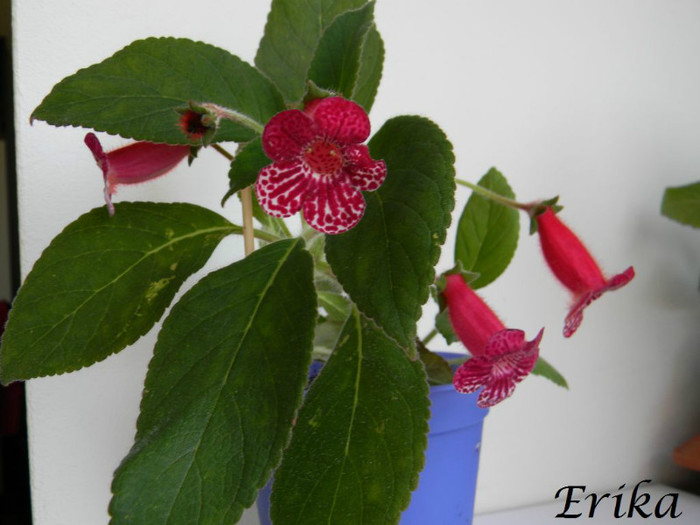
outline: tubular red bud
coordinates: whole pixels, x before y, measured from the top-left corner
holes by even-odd
[[[623,272],[608,279],[604,275],[599,266],[585,246],[580,240],[558,217],[549,207],[545,212],[536,217],[542,250],[547,264],[560,282],[572,293],[574,302],[566,318],[563,333],[565,337],[570,337],[579,326],[583,318],[583,310],[596,299],[607,291],[619,288],[627,284],[635,275],[633,267],[629,267]]]
[[[504,325],[496,315],[489,307],[465,282],[462,276],[457,274],[446,275],[446,285],[443,295],[448,306],[448,312],[453,329],[460,340],[473,356],[482,355],[489,340],[494,333],[505,329]]]
[[[116,186],[124,184],[135,184],[156,178],[168,172],[189,155],[190,147],[186,145],[177,145],[159,144],[142,141],[105,153],[98,138],[92,133],[88,133],[85,137],[85,142],[102,171],[105,184],[104,191],[105,199],[110,215],[114,215],[114,207],[110,198],[116,191]]]

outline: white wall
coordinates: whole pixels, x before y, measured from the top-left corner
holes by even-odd
[[[522,201],[561,194],[565,219],[586,240],[605,268],[614,273],[634,263],[638,277],[625,289],[610,294],[591,307],[579,332],[569,341],[560,336],[568,298],[543,265],[536,239],[523,234],[515,262],[502,279],[483,293],[508,324],[531,333],[546,325],[542,353],[566,375],[572,388],[568,393],[535,376],[524,382],[511,400],[493,409],[486,422],[477,510],[484,511],[549,500],[560,486],[575,483],[602,490],[648,478],[674,482],[683,478],[670,462],[671,449],[700,429],[698,370],[700,233],[658,217],[662,188],[699,180],[700,72],[696,53],[700,46],[700,3],[691,0],[467,1],[379,0],[376,17],[387,48],[384,78],[372,117],[375,129],[389,116],[404,113],[429,115],[445,129],[456,147],[459,176],[474,181],[493,164],[503,170]],[[136,38],[153,34],[193,37],[221,46],[252,62],[269,2],[213,0],[177,10],[169,0],[123,0],[117,3],[82,0],[14,0],[16,106],[22,262],[25,275],[50,239],[79,214],[101,203],[101,177],[82,141],[83,130],[27,124],[29,115],[54,83],[81,67],[97,62]],[[91,368],[70,375],[30,381],[28,395],[32,482],[36,525],[92,525],[105,523],[111,473],[131,445],[144,371],[155,339],[152,333],[137,344]],[[216,208],[226,185],[226,163],[210,153],[191,169],[184,168],[142,187],[121,190],[120,199],[188,200]],[[220,265],[241,252],[235,240],[221,247],[210,267]],[[236,221],[239,214],[232,201],[224,213]],[[442,266],[448,266],[453,244],[449,241]],[[467,190],[458,190],[461,204],[468,196]]]

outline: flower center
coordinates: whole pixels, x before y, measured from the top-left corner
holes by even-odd
[[[316,140],[308,145],[303,152],[304,161],[314,172],[325,175],[331,175],[336,173],[342,168],[343,162],[343,156],[339,148],[334,144],[325,140]]]

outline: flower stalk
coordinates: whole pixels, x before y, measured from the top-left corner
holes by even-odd
[[[456,179],[457,184],[468,188],[480,195],[491,200],[512,208],[524,211],[530,214],[531,210],[539,204],[539,202],[529,203],[521,203],[512,199],[505,197],[482,186],[460,179]]]
[[[248,116],[235,110],[212,103],[203,103],[196,106],[201,108],[209,114],[213,116],[214,120],[213,124],[215,128],[218,127],[219,122],[223,119],[231,121],[242,125],[252,130],[258,134],[262,134],[264,129],[264,125]]]

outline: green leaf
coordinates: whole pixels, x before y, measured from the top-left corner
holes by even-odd
[[[441,356],[429,350],[423,345],[419,343],[418,347],[420,359],[423,362],[429,383],[434,385],[447,384],[452,384],[453,372],[448,362]]]
[[[696,228],[700,228],[700,181],[686,186],[674,187],[670,187],[665,190],[662,203],[661,213],[667,217],[682,224],[689,225]]]
[[[309,391],[296,423],[290,445],[276,474],[273,488],[271,514],[274,524],[356,523],[384,525],[398,523],[400,512],[408,505],[411,491],[416,487],[427,441],[429,411],[428,390],[422,363],[408,359],[399,347],[357,312],[349,318],[336,349]]]
[[[363,107],[367,113],[370,111],[377,93],[378,88],[382,75],[384,55],[385,56],[384,45],[376,26],[373,25],[367,32],[363,44],[360,59],[360,65],[355,84],[352,91],[351,98]]]
[[[531,373],[534,375],[545,377],[557,385],[562,387],[568,389],[568,385],[566,380],[563,375],[556,370],[551,364],[541,357],[539,357],[537,362]]]
[[[240,261],[205,277],[176,304],[163,325],[148,372],[134,446],[115,474],[110,512],[114,522],[148,525],[169,524],[223,524],[236,522],[243,510],[254,502],[258,490],[266,483],[288,440],[296,410],[300,404],[310,362],[317,305],[312,282],[312,262],[300,239],[282,241],[266,246]]]
[[[428,297],[430,285],[436,276],[434,270],[451,218],[455,188],[452,146],[438,126],[425,118],[413,116],[402,116],[387,121],[370,142],[372,158],[386,160],[388,175],[382,187],[375,192],[365,194],[367,206],[364,216],[356,227],[344,234],[326,237],[327,259],[339,281],[361,311],[373,320],[411,354],[414,350],[417,320],[421,314],[421,307]]]
[[[435,327],[449,345],[450,344],[460,341],[455,333],[450,320],[448,307],[446,307],[437,314],[435,320]]]
[[[237,111],[262,126],[272,115],[285,108],[281,97],[274,86],[255,68],[224,50],[201,42],[171,38],[150,38],[134,42],[102,62],[81,70],[58,83],[31,116],[57,126],[80,126],[136,139],[175,144],[188,144],[187,137],[178,126],[179,116],[176,109],[188,107],[190,101],[218,104]],[[223,120],[213,141],[247,141],[257,134],[247,127]]]
[[[337,342],[342,329],[344,325],[344,322],[331,321],[326,319],[318,323],[316,328],[314,340],[314,358],[316,359],[327,360],[334,348]]]
[[[370,2],[358,10],[349,11],[339,15],[325,31],[321,38],[310,66],[309,77],[317,86],[341,94],[346,98],[352,98],[360,70],[363,47],[369,29],[373,27],[373,18],[374,2]]]
[[[76,370],[101,360],[133,343],[157,322],[185,279],[203,266],[222,238],[241,229],[209,210],[189,204],[117,203],[115,216],[110,218],[105,207],[92,210],[65,228],[43,252],[17,295],[4,336],[0,361],[0,377],[4,383]]]
[[[341,294],[331,292],[319,291],[318,293],[319,305],[325,309],[330,319],[336,321],[344,321],[348,316],[352,307],[351,304],[347,298]]]
[[[259,173],[262,168],[272,163],[272,162],[263,151],[261,139],[258,137],[244,146],[236,155],[230,166],[229,174],[229,190],[222,200],[223,205],[229,197],[238,191],[252,185],[256,182]]]
[[[517,246],[519,230],[518,211],[473,193],[463,211],[458,224],[455,247],[455,260],[461,262],[464,269],[468,271],[478,273],[479,277],[469,284],[474,289],[482,288],[492,282],[505,271],[515,252]],[[477,184],[513,200],[514,195],[506,180],[498,170],[492,168]]]
[[[366,0],[273,0],[263,36],[261,40],[255,60],[256,66],[274,82],[290,105],[300,101],[306,89],[309,69],[316,49],[322,34],[338,15],[350,10],[356,9],[366,4]]]

